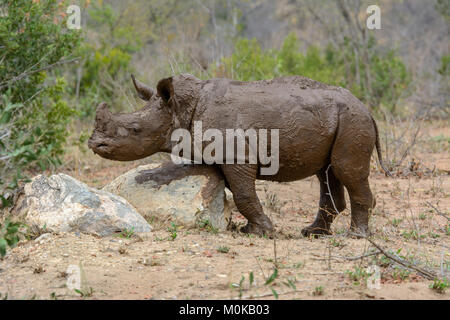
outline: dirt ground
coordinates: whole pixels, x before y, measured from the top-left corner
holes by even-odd
[[[155,230],[150,237],[142,239],[134,235],[119,235],[101,238],[80,234],[46,234],[35,240],[23,241],[0,262],[0,293],[10,299],[237,299],[449,299],[449,291],[440,294],[428,287],[434,282],[391,261],[381,254],[358,258],[376,250],[366,239],[355,239],[346,234],[350,223],[348,208],[333,223],[333,235],[316,239],[301,237],[300,230],[313,221],[317,210],[319,187],[316,177],[290,183],[277,183],[257,181],[257,190],[266,212],[275,223],[277,231],[275,240],[245,235],[235,231],[217,232],[211,228],[188,230],[179,227],[175,232],[164,225],[153,225]],[[405,169],[397,171],[395,178],[388,178],[379,172],[374,158],[370,183],[377,200],[377,207],[373,210],[370,223],[374,241],[387,252],[404,258],[423,268],[448,277],[450,252],[450,225],[448,221],[450,156],[449,152],[450,130],[446,123],[427,125],[404,164]],[[101,159],[88,153],[72,155],[63,171],[95,187],[99,187],[142,162],[119,163]],[[72,265],[82,266],[82,290],[78,293],[67,288],[68,268]],[[369,276],[367,267],[375,264],[379,266],[381,273],[380,289],[369,288],[365,282]],[[244,225],[245,219],[235,210],[232,221],[236,225]]]

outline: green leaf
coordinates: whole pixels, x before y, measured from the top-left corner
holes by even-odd
[[[275,268],[273,273],[272,274],[266,281],[265,285],[269,285],[271,283],[277,278],[278,274],[278,269]]]
[[[7,241],[5,239],[1,238],[0,239],[0,256],[3,257],[6,255]]]
[[[276,290],[272,288],[271,289],[271,290],[275,298],[278,299],[279,296]]]

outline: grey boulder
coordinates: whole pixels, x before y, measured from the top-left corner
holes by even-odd
[[[193,228],[208,223],[219,230],[225,230],[231,219],[231,212],[228,207],[225,197],[225,185],[222,173],[212,166],[184,164],[177,165],[169,161],[161,163],[156,163],[140,166],[120,176],[103,188],[103,190],[116,194],[126,199],[146,218],[158,221],[163,223],[172,222],[189,228]]]
[[[58,174],[47,177],[41,174],[33,178],[31,182],[26,184],[13,209],[13,214],[23,219],[26,224],[37,226],[51,232],[79,232],[101,236],[105,236],[125,230],[131,230],[136,233],[147,233],[153,229],[144,218],[124,199],[108,192],[91,188],[85,184],[65,174]]]

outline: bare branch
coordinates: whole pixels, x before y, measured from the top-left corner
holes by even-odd
[[[357,236],[363,237],[379,250],[381,253],[389,259],[411,270],[415,271],[426,278],[430,280],[433,280],[437,278],[436,274],[432,272],[419,267],[415,265],[411,262],[400,258],[388,253],[370,238],[359,234]]]
[[[54,68],[55,66],[65,64],[77,61],[80,59],[79,57],[68,60],[61,60],[50,65],[45,66],[32,71],[25,72],[19,75],[0,84],[0,90],[12,84],[13,83],[18,81],[32,74]]]
[[[425,203],[435,210],[437,214],[445,218],[449,221],[450,221],[450,218],[447,216],[448,215],[442,212],[434,206],[429,202],[428,201]]]

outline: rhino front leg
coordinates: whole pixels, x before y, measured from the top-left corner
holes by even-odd
[[[230,164],[231,165],[224,164],[221,167],[227,181],[233,194],[234,201],[239,211],[248,221],[247,225],[242,228],[240,232],[248,233],[252,233],[260,235],[272,235],[274,228],[272,223],[268,217],[264,213],[255,190],[255,182],[258,168],[257,165],[242,164],[244,165]]]

